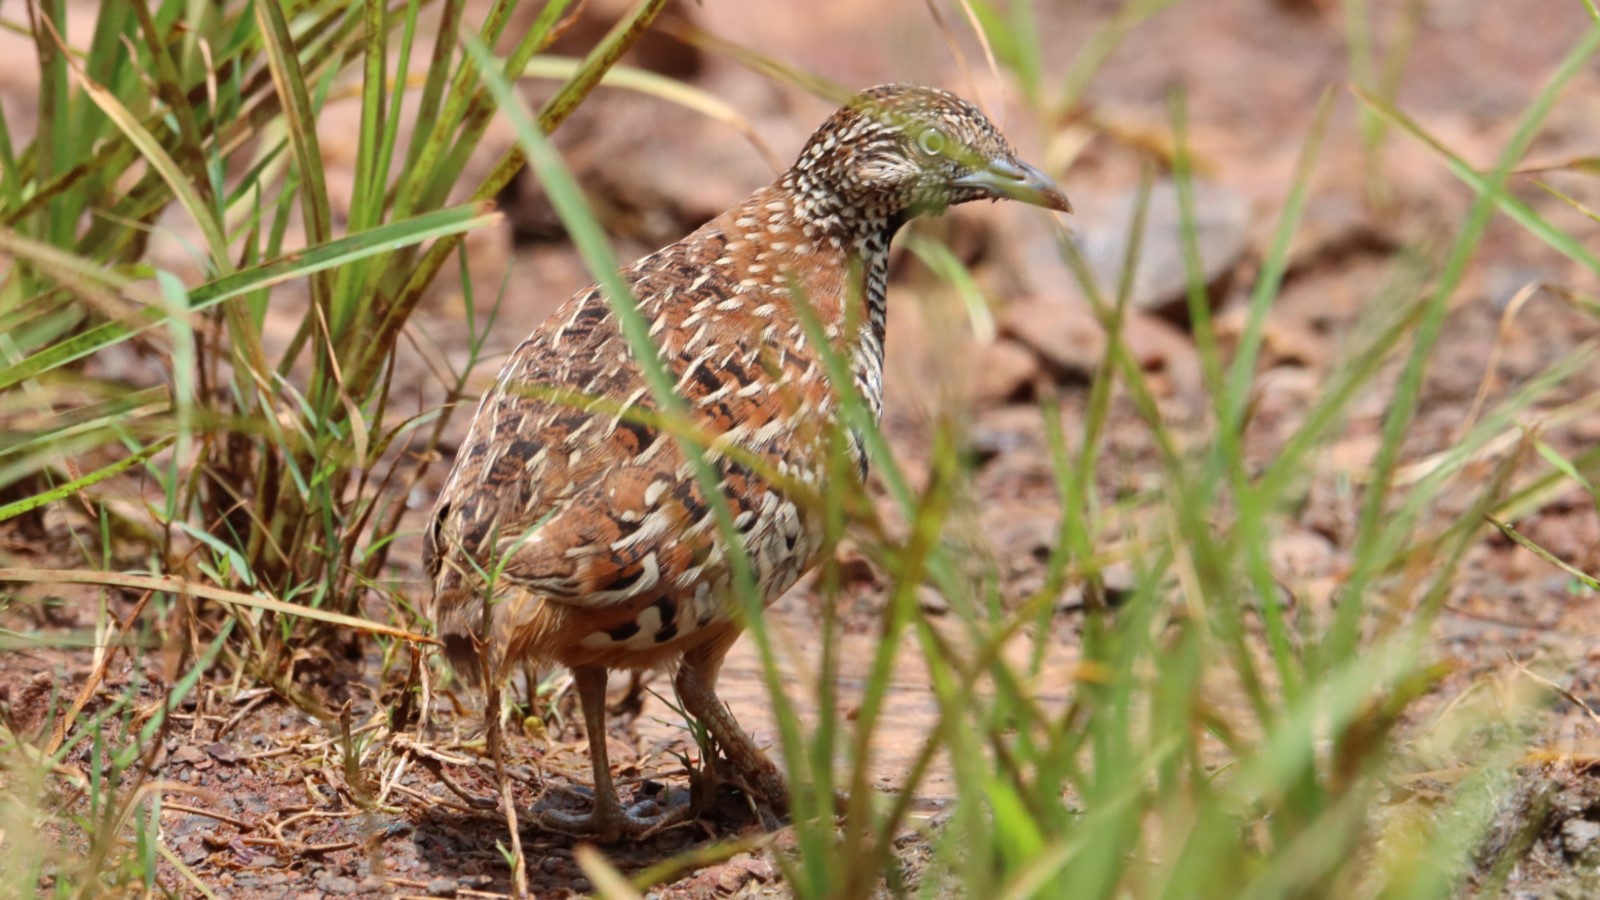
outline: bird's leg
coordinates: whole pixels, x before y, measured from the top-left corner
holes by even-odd
[[[539,823],[549,829],[579,835],[591,835],[606,843],[616,842],[624,835],[640,836],[683,820],[690,810],[684,805],[653,816],[640,816],[622,807],[616,793],[609,763],[605,723],[607,670],[599,666],[582,666],[573,670],[590,746],[594,788],[594,807],[588,815],[579,815],[548,809],[539,812]]]
[[[778,816],[786,814],[789,800],[786,778],[737,722],[729,709],[716,694],[715,686],[724,658],[733,641],[709,643],[687,653],[675,679],[675,687],[684,709],[707,729],[746,784],[760,793]]]

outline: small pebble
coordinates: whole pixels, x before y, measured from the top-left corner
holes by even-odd
[[[1583,818],[1571,818],[1562,823],[1561,830],[1561,840],[1563,848],[1569,854],[1575,856],[1585,855],[1595,851],[1597,843],[1600,843],[1600,823]]]
[[[327,893],[341,895],[357,894],[362,892],[366,889],[353,879],[343,876],[325,875],[316,880],[317,886]]]

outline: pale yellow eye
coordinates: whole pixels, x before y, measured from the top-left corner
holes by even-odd
[[[917,138],[917,147],[925,155],[932,157],[942,155],[947,145],[947,139],[941,132],[935,129],[930,128],[921,132]]]

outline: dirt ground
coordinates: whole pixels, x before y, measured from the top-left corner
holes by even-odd
[[[1262,459],[1281,443],[1340,365],[1359,319],[1408,245],[1458,223],[1473,197],[1433,153],[1397,133],[1384,147],[1385,202],[1371,203],[1343,27],[1336,3],[1224,0],[1180,4],[1133,30],[1088,88],[1082,115],[1050,140],[966,46],[977,84],[964,82],[925,6],[916,0],[767,4],[706,0],[686,13],[704,28],[855,88],[897,79],[935,83],[984,100],[1026,156],[1058,172],[1078,211],[1070,224],[1091,257],[1116,261],[1127,205],[1149,154],[1167,132],[1169,89],[1184,87],[1202,187],[1202,238],[1224,335],[1235,333],[1320,94],[1332,85],[1335,110],[1284,290],[1270,317],[1248,450]],[[406,753],[362,744],[401,685],[360,657],[303,660],[301,677],[333,707],[349,700],[354,731],[348,740],[268,693],[203,683],[167,738],[159,776],[175,786],[162,823],[169,848],[206,883],[229,897],[304,897],[365,893],[491,898],[508,891],[504,821],[445,788],[440,771],[471,797],[492,797],[495,781],[470,745],[482,722],[475,696],[436,697],[432,748]],[[975,339],[913,258],[900,257],[892,290],[886,428],[909,473],[925,471],[930,418],[955,398],[971,398],[973,450],[981,456],[969,523],[998,562],[1012,597],[1038,587],[1060,514],[1037,398],[1055,390],[1070,439],[1079,433],[1087,380],[1104,347],[1039,211],[982,205],[924,226],[973,266],[996,308],[997,338]],[[1575,700],[1600,705],[1600,616],[1593,593],[1507,540],[1486,534],[1472,546],[1437,628],[1437,651],[1453,670],[1418,716],[1497,679],[1526,678],[1512,661],[1537,668],[1560,686],[1536,741],[1519,804],[1547,811],[1509,885],[1513,896],[1588,895],[1600,850],[1599,721]],[[1490,405],[1524,385],[1552,361],[1600,337],[1600,323],[1541,289],[1504,317],[1523,288],[1544,283],[1594,291],[1576,266],[1503,217],[1495,222],[1454,301],[1431,365],[1402,471],[1418,475],[1457,438],[1483,386]],[[602,90],[560,137],[626,259],[674,239],[774,175],[761,153],[736,133],[647,98]],[[1512,18],[1493,0],[1426,2],[1397,104],[1475,165],[1487,168],[1534,92],[1588,20],[1577,1],[1526,0]],[[1348,487],[1371,464],[1396,364],[1356,403],[1339,439],[1318,458],[1299,520],[1273,544],[1280,577],[1302,602],[1325,602],[1347,567],[1358,494]],[[502,354],[587,278],[534,188],[507,194],[507,227],[470,243],[479,296],[491,295],[510,271],[504,312],[473,386],[487,385]],[[1198,433],[1205,406],[1195,343],[1169,313],[1177,293],[1161,262],[1180,258],[1175,225],[1162,229],[1159,196],[1128,339],[1173,426]],[[664,42],[639,61],[695,83],[739,108],[785,162],[829,107],[717,56]],[[643,867],[719,834],[749,834],[751,851],[688,872],[652,897],[781,896],[775,856],[750,812],[725,801],[706,822],[614,851],[623,869]],[[697,754],[674,713],[649,695],[637,716],[614,716],[609,741],[625,790],[648,794],[684,784],[678,753]],[[0,699],[19,723],[43,722],[49,700],[73,697],[94,663],[90,651],[36,650],[0,656]],[[1523,533],[1578,569],[1600,573],[1600,518],[1575,484],[1516,522]],[[1588,365],[1519,418],[1568,455],[1600,442],[1600,366]],[[538,796],[541,770],[588,784],[586,746],[570,712],[562,728],[511,735],[512,772],[521,804]],[[879,787],[898,783],[936,706],[909,647],[877,758]],[[1531,155],[1539,162],[1595,154],[1600,135],[1600,72],[1590,67],[1567,91]],[[1099,488],[1108,496],[1138,495],[1160,476],[1155,448],[1129,401],[1117,398]],[[1048,72],[1063,73],[1082,42],[1118,3],[1039,3]],[[568,839],[524,829],[532,887],[541,898],[589,892]],[[722,674],[723,696],[763,745],[777,743],[754,652],[743,642]],[[770,612],[787,672],[807,671],[817,599],[804,583]],[[464,361],[466,326],[456,287],[440,288],[416,323],[434,352]],[[43,622],[0,607],[0,626],[65,633],[93,625],[95,595],[64,593]],[[0,526],[0,565],[47,566],[70,546],[63,533],[31,534]],[[847,639],[868,646],[886,588],[865,570],[845,591]],[[1064,671],[1076,656],[1077,605],[1065,595],[1046,653]],[[1574,235],[1594,234],[1593,224],[1523,181],[1515,192]],[[936,818],[949,797],[948,774],[935,770],[918,795],[918,821]],[[414,531],[393,555],[418,597],[426,590]],[[136,669],[119,661],[101,691],[163,676],[155,659]],[[400,406],[425,407],[443,399],[419,365]],[[1597,207],[1596,181],[1554,173],[1553,182]],[[349,784],[345,748],[385,764]],[[1393,26],[1407,4],[1372,2],[1380,28]],[[438,467],[413,504],[421,516],[445,471]],[[1484,458],[1468,470],[1486,480],[1499,458]],[[114,612],[126,616],[133,598],[113,595]]]

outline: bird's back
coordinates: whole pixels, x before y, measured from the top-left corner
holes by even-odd
[[[481,403],[440,496],[428,532],[428,568],[435,578],[434,619],[458,665],[475,657],[480,645],[468,635],[484,634],[483,585],[497,601],[485,638],[495,661],[531,656],[570,664],[645,666],[664,661],[696,634],[732,624],[734,610],[728,599],[729,563],[714,514],[677,437],[666,427],[633,354],[602,293],[593,286],[574,296],[515,350]],[[820,549],[820,529],[808,503],[826,470],[826,434],[837,405],[821,360],[802,327],[793,296],[804,296],[823,322],[836,322],[848,271],[848,248],[815,241],[789,226],[780,190],[769,186],[684,240],[642,259],[624,272],[698,436],[713,449],[708,455],[769,603],[810,567]],[[836,323],[829,333],[846,350]]]

